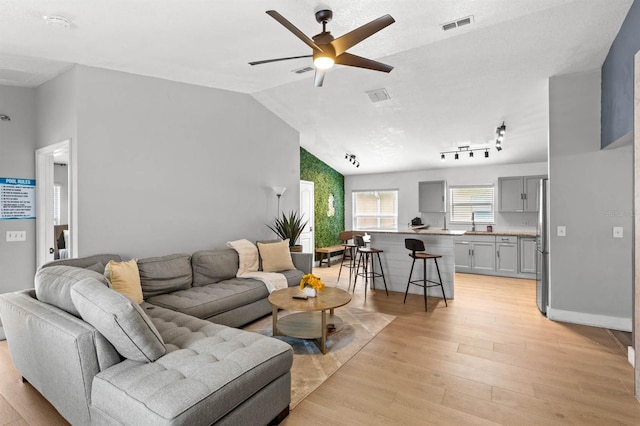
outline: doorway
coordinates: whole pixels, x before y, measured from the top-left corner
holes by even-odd
[[[314,192],[314,182],[310,181],[304,181],[300,180],[300,211],[302,218],[308,222],[301,234],[300,239],[300,243],[303,247],[303,253],[314,253],[315,249],[314,226],[314,205],[315,201]]]
[[[77,177],[74,146],[69,139],[36,150],[36,233],[37,267],[39,268],[44,264],[59,258],[72,257],[78,257],[77,198]]]

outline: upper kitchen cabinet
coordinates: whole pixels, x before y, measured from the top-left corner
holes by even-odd
[[[547,177],[543,175],[537,175],[533,176],[499,177],[499,212],[536,212],[538,209],[538,191],[540,179]]]
[[[419,211],[423,213],[442,213],[446,212],[446,181],[425,181],[423,182],[419,182]]]

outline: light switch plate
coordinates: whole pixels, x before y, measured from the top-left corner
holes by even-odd
[[[26,241],[26,231],[7,231],[6,234],[6,240],[7,242],[11,242]]]
[[[613,227],[613,238],[623,238],[623,227]]]
[[[566,226],[558,226],[557,229],[557,236],[562,237],[566,236]]]

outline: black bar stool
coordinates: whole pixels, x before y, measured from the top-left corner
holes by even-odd
[[[362,276],[365,280],[365,299],[366,297],[366,292],[369,285],[369,277],[371,280],[372,285],[375,290],[375,277],[382,277],[386,293],[388,297],[388,290],[380,257],[380,253],[384,252],[383,250],[367,247],[361,235],[354,235],[354,241],[357,247],[357,254],[359,254],[354,281],[354,287],[353,291],[354,293],[358,276]],[[377,254],[378,261],[380,268],[380,273],[374,271],[374,258]],[[360,273],[360,266],[362,262],[364,272]]]
[[[443,286],[442,280],[437,261],[437,259],[442,257],[442,255],[426,253],[424,244],[422,240],[414,239],[405,239],[405,247],[412,252],[408,255],[413,258],[413,260],[403,303],[406,303],[406,300],[410,284],[421,286],[424,290],[424,295],[425,311],[427,311],[427,288],[430,287],[440,286],[445,303],[445,306],[448,306],[446,297]],[[428,259],[433,259],[438,273],[439,282],[432,281],[427,279],[427,266],[426,264]],[[423,279],[411,280],[416,259],[423,259]]]
[[[357,246],[353,240],[355,235],[363,235],[363,233],[355,231],[343,231],[339,233],[339,239],[343,241],[342,246],[346,249],[343,251],[343,255],[342,262],[340,268],[338,277],[338,281],[340,280],[341,272],[342,268],[349,268],[349,282],[348,290],[351,286],[351,280],[353,271],[356,267],[356,258],[355,254]],[[348,242],[351,240],[352,242]]]

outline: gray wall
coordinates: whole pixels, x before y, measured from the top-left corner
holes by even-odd
[[[405,228],[411,219],[417,216],[421,216],[424,223],[436,228],[441,228],[443,223],[443,214],[426,213],[420,214],[418,210],[418,182],[425,181],[446,180],[448,185],[494,184],[497,198],[498,178],[504,176],[543,175],[548,173],[547,163],[528,163],[526,164],[498,165],[486,166],[480,165],[465,167],[446,168],[421,171],[360,175],[345,176],[345,229],[352,229],[352,204],[351,193],[355,190],[394,189],[399,190],[398,211],[399,229]],[[518,229],[535,230],[537,217],[535,213],[502,213],[496,212],[494,230],[511,230]],[[458,225],[448,224],[449,229],[469,229],[469,225]],[[484,158],[475,158],[476,162],[481,163]]]
[[[79,218],[80,256],[109,251],[138,258],[224,246],[227,240],[241,238],[254,240],[273,236],[266,227],[276,213],[276,198],[271,186],[284,186],[288,188],[280,203],[285,210],[299,208],[299,134],[248,95],[86,67],[78,66],[35,89],[0,86],[0,113],[12,116],[12,122],[0,122],[0,176],[35,178],[35,149],[71,138],[78,151]],[[36,264],[35,221],[0,221],[0,293],[32,287]],[[27,243],[5,243],[5,230],[27,230]]]
[[[633,114],[634,108],[634,56],[640,49],[640,2],[636,0],[632,5],[610,49],[602,67],[601,122],[601,147],[605,147],[623,138],[631,142],[633,132],[634,118]]]
[[[632,258],[633,148],[629,145],[614,149],[600,150],[600,98],[601,74],[598,70],[592,72],[557,76],[550,79],[549,91],[550,137],[550,197],[551,219],[550,257],[551,273],[549,318],[625,330],[631,330],[632,306]],[[615,240],[612,236],[612,226],[623,226],[624,238]],[[559,224],[567,227],[567,237],[556,237]]]
[[[0,121],[0,177],[17,177],[34,179],[35,175],[36,115],[35,89],[4,86],[0,86],[0,114],[11,116],[11,121]],[[8,292],[33,287],[33,278],[35,270],[35,220],[0,220],[0,293]],[[6,243],[6,232],[23,230],[27,232],[27,241]]]
[[[289,188],[281,202],[283,209],[297,209],[299,204],[299,134],[248,95],[77,65],[73,70],[48,83],[41,93],[43,120],[38,122],[39,142],[44,145],[71,137],[76,142],[78,161],[78,248],[81,256],[103,252],[115,252],[127,257],[145,257],[224,246],[227,240],[242,238],[255,239],[272,237],[265,225],[275,216],[277,198],[270,187],[278,185]],[[47,112],[60,114],[57,120]]]

